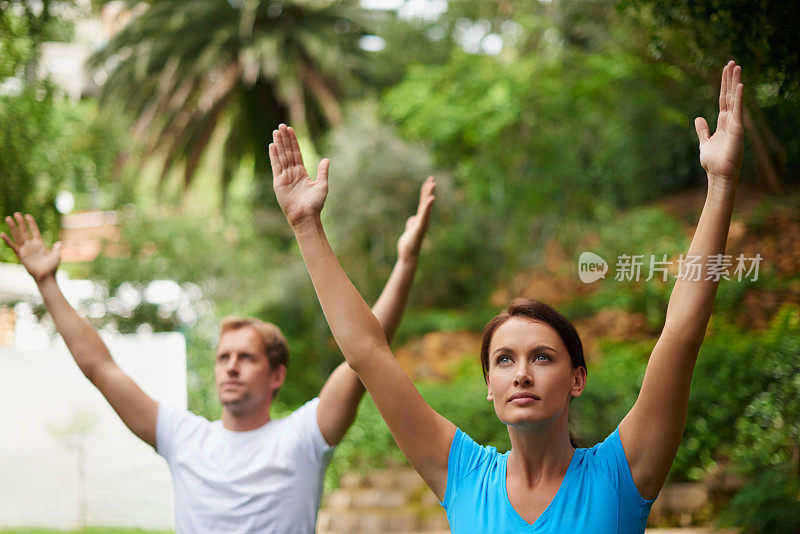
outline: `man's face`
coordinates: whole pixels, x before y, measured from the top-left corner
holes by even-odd
[[[256,329],[247,325],[227,332],[222,335],[217,350],[215,369],[216,385],[220,401],[225,408],[234,413],[244,413],[256,409],[262,409],[265,403],[271,403],[275,390],[281,386],[285,377],[285,367],[280,365],[278,369],[272,369],[267,356],[263,339]]]

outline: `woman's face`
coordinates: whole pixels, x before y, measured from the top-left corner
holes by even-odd
[[[563,418],[566,424],[570,397],[579,397],[585,384],[586,374],[584,367],[573,368],[569,353],[557,332],[550,325],[522,317],[512,317],[496,329],[489,345],[488,400],[492,400],[497,415],[501,421],[508,425],[521,425],[553,422]]]

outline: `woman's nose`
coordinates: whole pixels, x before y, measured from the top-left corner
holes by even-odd
[[[533,384],[533,379],[531,374],[528,369],[526,365],[520,365],[517,369],[514,378],[514,386],[529,386]]]

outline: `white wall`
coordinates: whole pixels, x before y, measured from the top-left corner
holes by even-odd
[[[73,439],[86,445],[86,517],[88,525],[119,526],[172,529],[172,491],[170,475],[164,460],[126,428],[100,394],[80,372],[59,336],[52,341],[41,332],[18,332],[14,346],[0,350],[0,527],[25,526],[72,528],[79,526],[81,491],[78,473],[78,453],[68,448],[57,432],[81,417],[93,421],[91,430]],[[155,400],[186,408],[186,350],[183,335],[176,333],[103,336],[119,366]]]

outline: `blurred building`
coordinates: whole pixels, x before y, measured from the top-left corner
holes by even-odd
[[[163,459],[127,429],[102,396],[81,373],[60,337],[55,334],[49,319],[38,319],[34,312],[40,297],[33,281],[21,265],[0,264],[0,437],[0,528],[21,527],[78,528],[86,525],[172,529],[172,489],[169,471]],[[178,333],[122,335],[105,330],[101,335],[119,366],[155,400],[184,408],[187,404],[186,349],[184,337]],[[79,301],[97,290],[93,282],[63,278],[58,280],[69,300]]]
[[[36,73],[39,78],[47,78],[60,88],[71,101],[76,102],[86,95],[97,96],[101,87],[107,79],[107,73],[114,65],[105,65],[91,71],[86,64],[91,55],[103,46],[133,18],[148,7],[145,3],[136,4],[132,9],[126,2],[117,0],[106,3],[101,9],[99,15],[91,13],[91,0],[77,0],[72,4],[67,4],[58,7],[56,15],[74,25],[74,37],[72,42],[46,42],[41,44]],[[0,88],[4,92],[18,92],[23,84],[17,79],[6,79]]]

